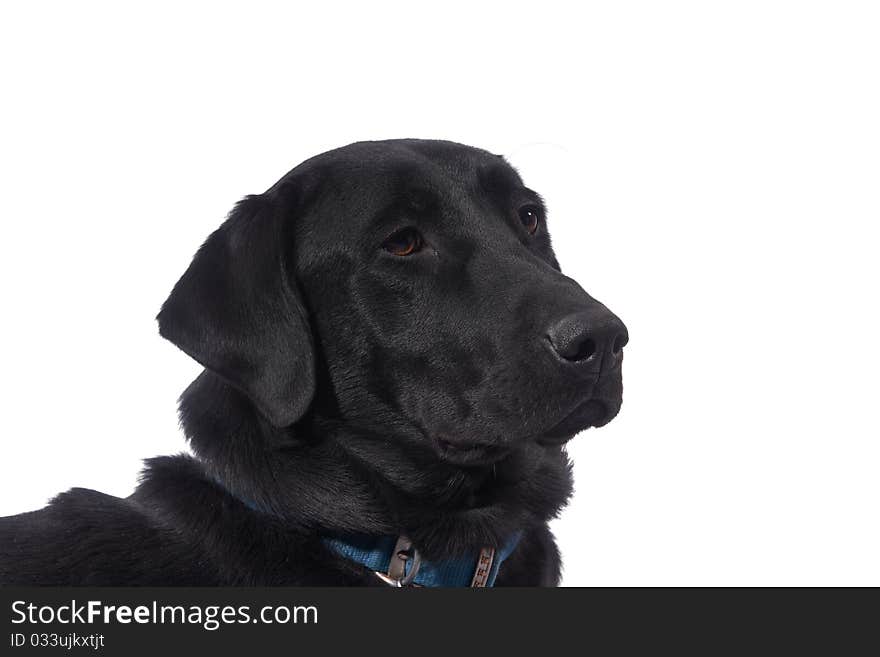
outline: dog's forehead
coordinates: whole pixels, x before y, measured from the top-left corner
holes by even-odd
[[[306,161],[288,175],[307,177],[326,194],[338,200],[350,199],[363,204],[390,196],[396,200],[408,203],[417,209],[443,199],[470,192],[501,194],[523,188],[523,183],[516,171],[499,155],[480,149],[448,141],[407,139],[372,142],[360,142],[328,152]]]
[[[491,153],[482,149],[444,140],[397,139],[381,141],[359,142],[328,152],[318,157],[327,162],[336,162],[343,166],[350,165],[365,167],[374,167],[381,170],[394,169],[405,167],[432,169],[439,169],[451,175],[465,175],[487,166],[506,166],[503,156]]]
[[[336,243],[341,248],[353,240],[374,240],[375,234],[387,232],[404,220],[438,222],[450,233],[467,233],[484,231],[495,222],[475,220],[487,217],[491,209],[510,206],[512,198],[522,195],[525,188],[518,174],[502,157],[483,150],[451,142],[422,140],[393,140],[381,142],[359,142],[312,158],[293,170],[287,177],[299,180],[298,188],[307,190],[299,196],[306,199],[290,217],[301,248],[306,250],[314,244]],[[461,222],[462,216],[475,221]]]

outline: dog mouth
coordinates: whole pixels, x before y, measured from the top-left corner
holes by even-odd
[[[503,459],[509,452],[509,448],[489,443],[454,441],[446,437],[437,437],[434,442],[439,455],[446,461],[461,466],[477,466],[489,464]]]
[[[544,447],[558,447],[566,443],[579,433],[590,428],[599,428],[609,423],[617,416],[622,404],[621,386],[619,380],[616,384],[602,386],[585,399],[584,398],[566,415],[549,428],[538,433],[519,437],[527,442],[533,441]],[[443,433],[433,437],[434,450],[442,460],[457,466],[480,466],[493,464],[504,459],[517,449],[522,440],[490,442],[486,440],[479,441]]]
[[[576,407],[570,414],[550,429],[539,436],[536,441],[543,445],[560,445],[566,442],[578,433],[589,428],[598,428],[610,422],[618,413],[621,404],[610,404],[602,399],[592,398]]]

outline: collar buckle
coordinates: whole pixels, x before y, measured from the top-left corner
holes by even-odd
[[[399,588],[413,586],[417,586],[414,582],[421,564],[421,555],[413,546],[411,540],[404,535],[399,535],[392,554],[387,573],[374,571],[375,575],[388,585]],[[406,564],[411,561],[410,571],[406,573]]]

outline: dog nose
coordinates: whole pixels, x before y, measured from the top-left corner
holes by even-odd
[[[622,321],[609,311],[598,312],[586,311],[567,316],[552,326],[548,332],[547,336],[553,349],[560,358],[568,362],[601,364],[603,371],[613,368],[621,358],[623,348],[628,342],[628,332]]]

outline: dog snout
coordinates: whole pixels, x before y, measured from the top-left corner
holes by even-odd
[[[567,316],[553,324],[547,332],[547,338],[555,353],[561,360],[579,365],[592,366],[591,370],[609,371],[615,368],[622,358],[622,352],[629,339],[627,329],[620,319],[603,307],[599,310],[581,311]]]

